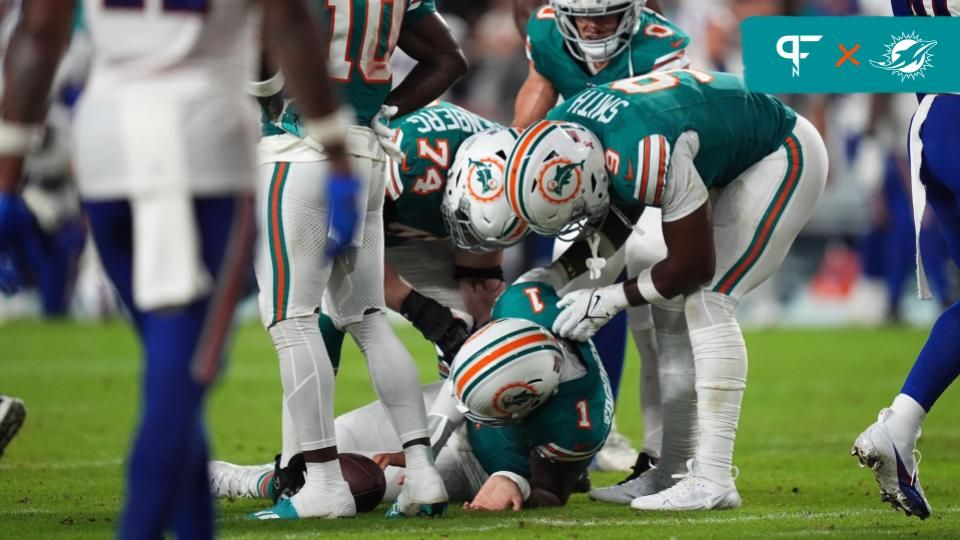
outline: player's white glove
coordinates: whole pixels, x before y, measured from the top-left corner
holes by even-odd
[[[589,339],[605,324],[618,313],[629,306],[622,283],[618,283],[607,287],[592,289],[582,289],[568,293],[556,305],[562,309],[553,325],[553,331],[562,337],[584,342]]]
[[[389,127],[389,120],[397,113],[398,108],[395,106],[382,105],[379,111],[373,118],[370,124],[376,135],[381,146],[389,157],[399,163],[403,161],[404,156],[399,146],[394,142],[395,130]]]

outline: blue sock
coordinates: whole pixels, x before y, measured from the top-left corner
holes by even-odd
[[[173,529],[178,539],[196,538],[200,539],[213,538],[215,532],[213,525],[213,507],[212,498],[207,480],[209,456],[205,427],[202,419],[195,424],[188,454],[185,458],[184,473],[176,503],[177,507],[173,522]]]
[[[203,445],[202,453],[206,454],[205,441],[196,441],[196,426],[201,420],[205,387],[196,383],[192,376],[192,358],[202,325],[203,313],[196,305],[170,313],[148,313],[144,315],[144,342],[146,357],[141,419],[129,461],[125,504],[120,526],[120,539],[157,538],[160,533],[170,528],[174,515],[178,515],[178,525],[182,525],[194,513],[181,511],[181,497],[188,498],[190,482],[195,471],[190,458],[198,452],[197,445]],[[195,512],[209,516],[213,511],[200,505]],[[194,523],[194,531],[212,526]],[[188,531],[184,525],[180,530]]]
[[[617,399],[625,358],[627,326],[627,319],[626,312],[621,312],[600,329],[593,338],[593,342],[609,378],[614,399]]]
[[[949,307],[938,319],[934,325],[926,343],[921,351],[906,380],[901,391],[914,399],[928,412],[943,392],[960,374],[960,312],[960,302]]]

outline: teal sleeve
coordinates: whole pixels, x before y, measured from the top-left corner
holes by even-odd
[[[418,2],[415,0],[411,3],[411,7],[408,8],[403,20],[402,27],[408,27],[415,24],[428,14],[437,12],[435,0],[422,0]]]

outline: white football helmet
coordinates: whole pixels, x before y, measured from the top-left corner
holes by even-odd
[[[490,425],[499,425],[520,420],[549,399],[558,389],[563,353],[560,342],[546,329],[525,319],[505,318],[489,322],[470,337],[456,355],[451,370],[454,393],[460,411],[472,421]]]
[[[514,212],[534,231],[541,235],[573,241],[589,236],[603,224],[610,207],[609,183],[601,144],[594,134],[579,124],[542,120],[528,127],[516,142],[507,163],[507,197]]]
[[[629,45],[630,41],[639,28],[641,11],[646,4],[646,0],[551,0],[550,4],[554,10],[556,23],[570,53],[579,60],[586,62],[600,62],[607,61],[615,57]],[[586,39],[581,36],[575,21],[575,17],[594,17],[620,14],[620,21],[615,31],[608,36],[598,39]]]
[[[506,248],[519,242],[530,231],[525,223],[514,214],[506,197],[504,186],[506,160],[519,134],[518,130],[507,128],[495,128],[475,134],[462,143],[456,154],[453,164],[449,171],[441,211],[451,236],[458,247],[476,252],[486,252]]]

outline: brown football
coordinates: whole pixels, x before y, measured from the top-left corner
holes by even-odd
[[[349,485],[355,500],[357,512],[369,512],[375,509],[382,500],[386,489],[386,481],[382,470],[373,460],[363,455],[352,453],[342,453],[338,455],[343,476]]]

